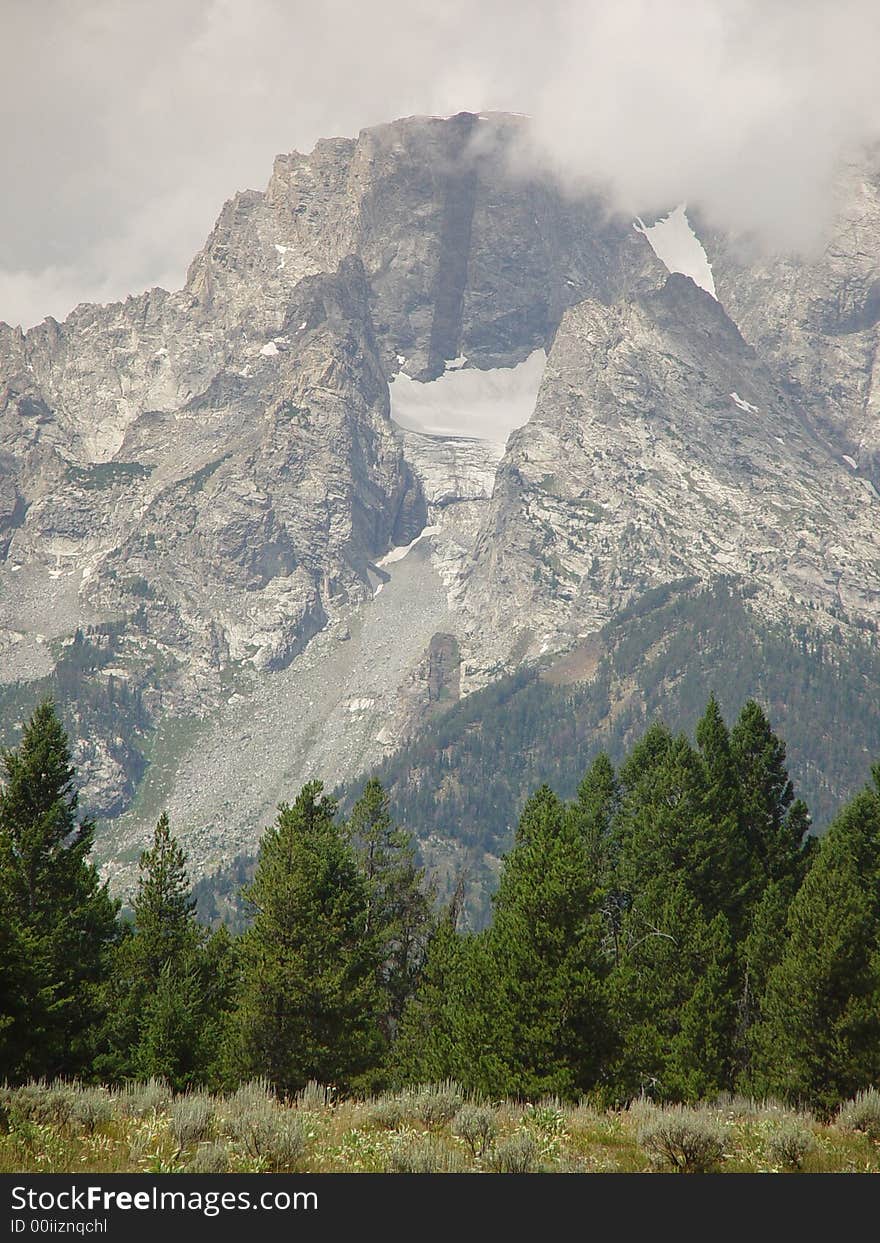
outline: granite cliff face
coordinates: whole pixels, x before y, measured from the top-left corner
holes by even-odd
[[[540,655],[590,635],[640,594],[670,581],[734,576],[753,587],[757,606],[768,617],[806,620],[830,627],[844,618],[857,625],[874,622],[880,611],[880,494],[844,460],[840,446],[742,336],[721,305],[684,275],[672,274],[661,285],[611,307],[589,300],[568,311],[556,335],[533,417],[509,442],[467,578],[465,609],[472,622],[473,673],[477,680],[497,672],[499,664]]]
[[[879,424],[874,383],[880,282],[879,175],[851,167],[840,185],[840,215],[826,252],[813,262],[747,260],[726,238],[706,237],[719,301],[662,265],[642,230],[608,212],[599,198],[568,199],[545,181],[518,173],[508,157],[524,122],[514,117],[410,118],[278,158],[267,189],[230,199],[180,291],[154,290],[111,306],[79,306],[62,325],[50,319],[26,334],[0,324],[0,715],[7,730],[47,688],[66,703],[89,807],[107,820],[99,843],[107,869],[123,887],[151,820],[167,805],[198,871],[253,846],[277,802],[308,777],[353,778],[410,737],[448,703],[520,665],[572,649],[650,588],[685,579],[738,578],[761,615],[864,630],[880,621]]]

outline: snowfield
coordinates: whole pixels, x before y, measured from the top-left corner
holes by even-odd
[[[539,349],[514,368],[479,369],[463,367],[460,359],[451,360],[451,369],[434,381],[422,384],[401,372],[390,383],[391,418],[404,429],[439,436],[463,436],[504,444],[511,431],[524,425],[531,417],[546,362],[546,351]]]
[[[684,205],[680,205],[667,216],[649,227],[638,217],[633,228],[645,235],[655,253],[668,270],[686,275],[714,298],[716,294],[713,273],[703,246],[694,232],[687,217]]]

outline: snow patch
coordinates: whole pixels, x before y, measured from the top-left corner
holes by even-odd
[[[356,698],[349,700],[347,707],[350,713],[356,713],[368,710],[374,706],[375,702],[374,698],[363,697],[365,698]]]
[[[745,412],[754,413],[759,413],[758,408],[743,399],[734,391],[730,393],[730,396],[738,407]]]
[[[451,371],[463,368],[467,362],[467,357],[463,355],[460,355],[453,359],[445,361],[444,366],[446,371]]]
[[[405,546],[398,546],[392,549],[375,563],[378,568],[402,560],[423,538],[437,533],[441,530],[440,526],[426,526],[418,536]]]
[[[859,480],[874,499],[880,500],[880,494],[871,480],[864,479]]]
[[[272,357],[278,354],[278,348],[274,341],[270,341],[263,346],[260,351],[261,356]]]
[[[687,217],[683,203],[652,226],[646,226],[638,216],[633,227],[645,236],[657,256],[669,271],[683,274],[689,277],[715,299],[716,295],[713,273],[703,246],[694,232]]]
[[[843,453],[843,460],[854,470],[858,470],[858,465],[856,461],[849,455]]]
[[[421,383],[399,372],[390,383],[391,417],[399,426],[408,430],[440,436],[463,436],[504,444],[511,431],[524,425],[533,412],[546,361],[546,352],[539,348],[520,364],[511,368],[449,370],[432,382]]]

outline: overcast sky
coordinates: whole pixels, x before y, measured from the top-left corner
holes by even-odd
[[[178,288],[226,198],[239,189],[265,187],[274,155],[401,115],[506,109],[534,116],[537,158],[574,187],[588,180],[603,182],[620,208],[636,214],[689,199],[720,227],[756,232],[770,248],[816,245],[829,209],[834,168],[842,152],[880,136],[880,94],[876,86],[880,36],[878,0],[541,0],[149,0],[0,0],[0,41],[2,45],[0,163],[5,180],[0,200],[0,319],[29,326],[50,313],[61,319],[79,300],[107,301],[155,284]]]

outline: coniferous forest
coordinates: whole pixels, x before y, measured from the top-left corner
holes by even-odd
[[[160,1079],[173,1090],[231,1091],[258,1078],[286,1099],[318,1082],[339,1097],[365,1097],[413,1084],[451,1081],[476,1098],[577,1101],[614,1109],[636,1099],[687,1105],[728,1093],[776,1099],[826,1114],[880,1081],[880,776],[842,809],[821,839],[810,836],[810,814],[789,781],[783,745],[759,704],[749,701],[730,728],[712,698],[692,739],[653,723],[617,769],[600,754],[568,803],[544,785],[528,799],[503,867],[488,928],[467,934],[457,928],[463,889],[439,906],[407,832],[392,822],[382,785],[370,779],[346,819],[316,781],[303,787],[263,837],[255,877],[244,893],[252,921],[241,935],[204,929],[195,917],[185,855],[163,814],[143,855],[131,919],[124,919],[90,860],[95,825],[79,813],[68,739],[50,701],[37,707],[16,750],[4,753],[5,778],[0,799],[0,1075],[10,1086],[58,1078],[116,1085]]]

